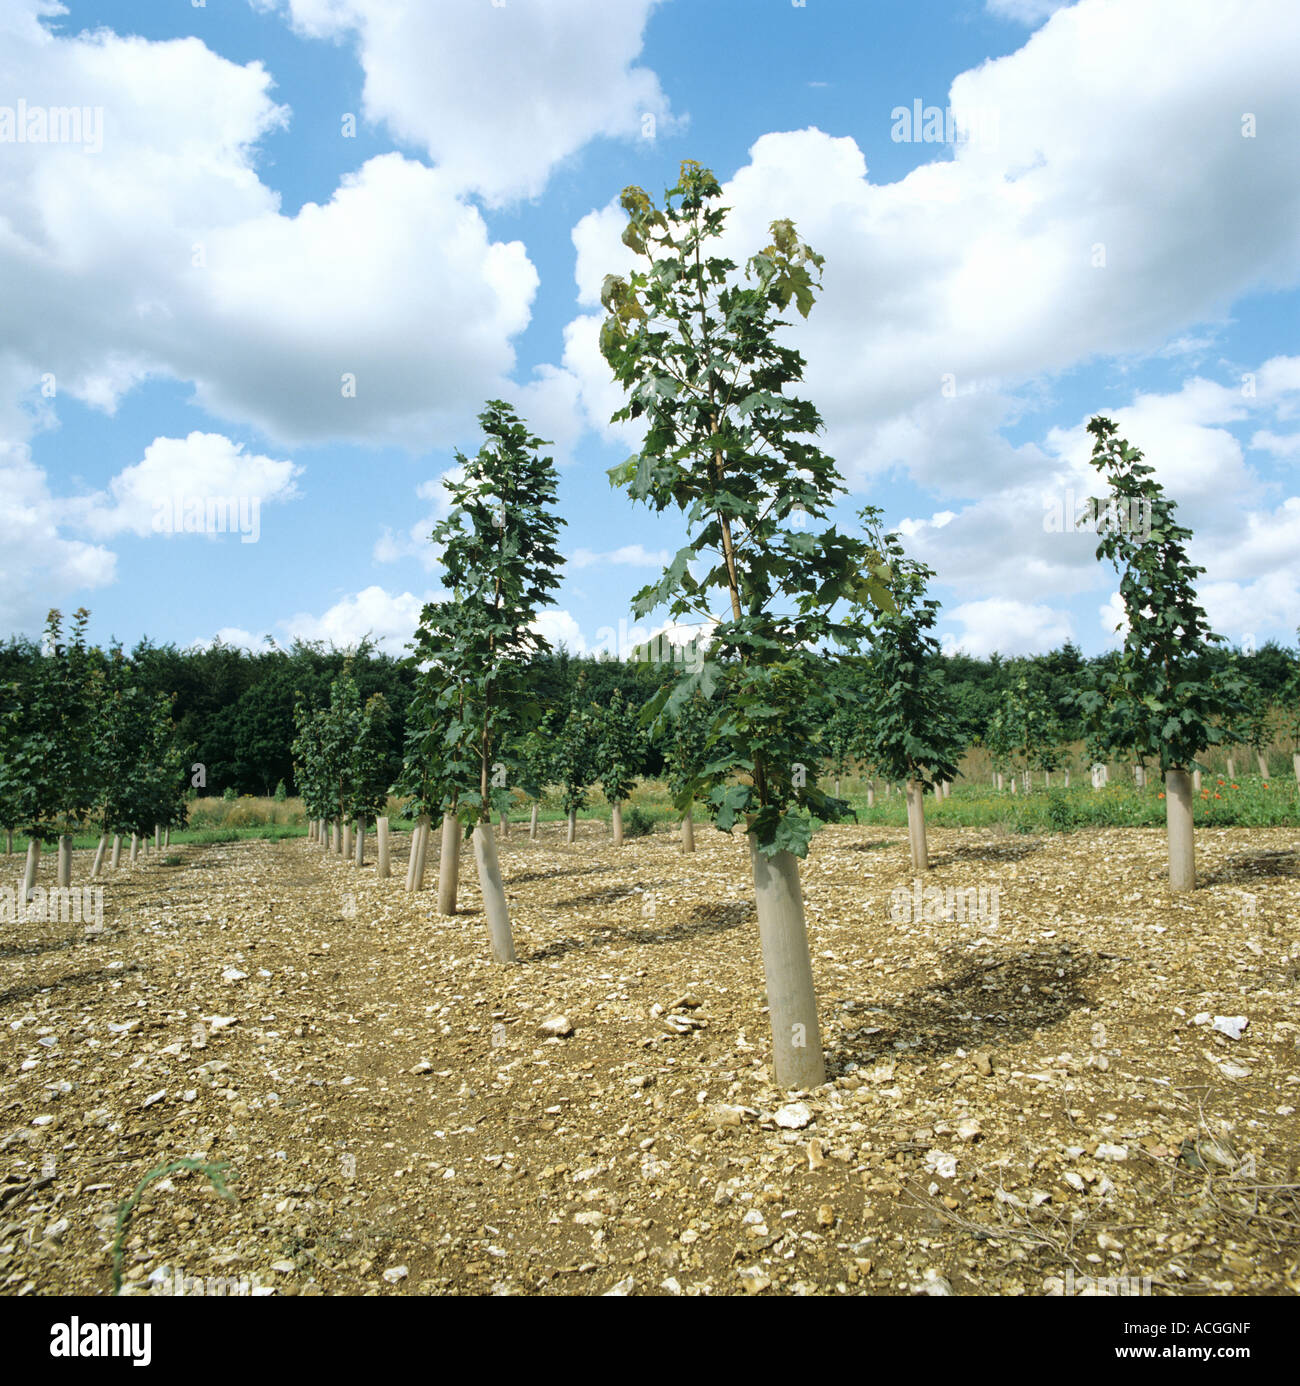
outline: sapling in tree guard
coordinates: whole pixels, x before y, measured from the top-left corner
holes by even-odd
[[[822,423],[814,405],[785,392],[802,378],[803,358],[777,340],[781,312],[792,303],[805,317],[813,305],[822,259],[799,239],[791,221],[773,222],[770,243],[749,259],[744,272],[711,251],[726,219],[714,174],[688,160],[660,209],[641,188],[626,188],[620,200],[629,220],[622,241],[639,259],[630,277],[608,276],[603,284],[601,350],[629,399],[614,418],[645,422],[641,452],[610,472],[612,480],[658,511],[672,506],[684,512],[690,536],[659,581],[634,599],[638,618],[664,605],[671,617],[716,622],[705,667],[687,672],[651,706],[672,711],[697,691],[723,699],[727,715],[714,726],[709,761],[689,787],[724,831],[743,821],[750,847],[778,1084],[807,1089],[824,1082],[825,1072],[798,870],[817,820],[834,817],[834,802],[816,787],[817,731],[810,707],[817,687],[807,653],[851,633],[831,610],[877,582],[875,557],[861,541],[819,525],[842,486],[835,463],[812,442]]]
[[[1264,779],[1268,778],[1269,772],[1267,752],[1274,738],[1273,711],[1266,692],[1249,678],[1242,678],[1242,696],[1243,708],[1237,723],[1236,732],[1239,743],[1249,748],[1254,753],[1260,776]]]
[[[536,840],[537,836],[540,801],[543,787],[550,780],[552,761],[550,744],[539,728],[533,728],[523,736],[516,739],[513,746],[513,759],[526,786],[525,791],[531,800],[530,809],[529,840]]]
[[[300,703],[295,710],[297,736],[292,747],[298,774],[313,808],[318,806],[335,819],[330,845],[342,850],[345,830],[354,821],[376,816],[386,800],[387,787],[384,776],[388,715],[387,705],[382,695],[375,694],[363,704],[353,672],[353,661],[348,657],[339,676],[331,683],[329,706],[313,712]]]
[[[868,686],[872,725],[871,758],[886,778],[906,784],[910,854],[914,871],[927,871],[929,866],[924,813],[924,791],[938,781],[955,779],[963,742],[956,719],[950,714],[936,668],[940,645],[932,633],[939,603],[926,597],[926,586],[933,573],[925,564],[906,558],[896,533],[876,539],[876,548],[887,560],[887,581],[892,603],[876,612],[872,620]],[[879,536],[879,512],[870,507],[862,512],[870,536]]]
[[[1219,722],[1232,720],[1241,708],[1239,679],[1212,679],[1208,649],[1222,639],[1211,630],[1196,597],[1195,580],[1205,570],[1192,565],[1185,550],[1192,533],[1175,521],[1175,503],[1168,499],[1139,451],[1118,436],[1112,420],[1095,416],[1087,427],[1095,439],[1091,463],[1109,486],[1109,497],[1091,502],[1094,507],[1111,506],[1098,522],[1098,558],[1106,558],[1117,568],[1127,624],[1122,651],[1107,689],[1083,695],[1084,710],[1113,745],[1129,746],[1141,760],[1158,763],[1164,775],[1170,882],[1175,891],[1193,890],[1195,878],[1190,768],[1205,749],[1223,738]],[[1133,504],[1152,516],[1148,537],[1121,521]]]
[[[161,827],[181,826],[185,820],[184,785],[185,759],[177,742],[172,716],[172,695],[148,693],[138,682],[134,670],[116,646],[110,652],[96,718],[95,740],[99,799],[96,808],[102,832],[101,847],[110,834],[116,837],[129,832],[136,841]],[[103,858],[97,852],[95,869]]]
[[[330,783],[327,774],[323,751],[322,726],[315,712],[303,702],[300,694],[294,706],[294,723],[296,735],[291,748],[294,776],[306,812],[315,825],[318,839],[324,849],[328,848],[328,819],[332,808]]]
[[[829,763],[834,779],[834,797],[840,799],[842,790],[842,779],[849,769],[856,746],[860,729],[860,719],[856,696],[850,691],[831,688],[824,703],[826,709],[822,726],[822,741],[823,755]]]
[[[644,740],[638,723],[639,709],[628,709],[620,692],[616,690],[598,716],[599,736],[596,750],[597,770],[603,792],[611,808],[613,844],[617,848],[623,846],[622,803],[631,796],[644,756]]]
[[[671,721],[666,724],[663,748],[667,786],[674,805],[681,814],[681,839],[683,852],[695,852],[694,821],[694,788],[708,762],[708,740],[710,731],[720,709],[718,704],[707,699],[697,690],[691,697],[680,702]]]
[[[551,457],[541,455],[544,440],[532,435],[507,402],[491,399],[479,417],[486,438],[475,457],[456,454],[462,476],[446,480],[452,508],[448,519],[436,527],[431,538],[441,547],[447,602],[426,606],[416,642],[417,654],[429,656],[436,704],[442,708],[449,727],[449,747],[469,772],[458,788],[457,811],[471,829],[492,954],[501,963],[515,960],[510,922],[491,824],[492,808],[504,809],[510,795],[506,747],[539,719],[537,656],[550,648],[534,628],[540,608],[552,602],[562,560],[555,545],[562,522],[556,514],[557,476]]]
[[[1060,762],[1060,735],[1050,703],[1045,694],[1023,674],[1018,676],[1004,694],[989,723],[989,743],[997,749],[1001,763],[1012,761],[1014,773],[1018,770],[1027,789],[1034,768],[1049,772]]]
[[[571,844],[576,840],[576,814],[586,806],[588,789],[596,778],[596,753],[599,731],[594,708],[585,702],[585,679],[580,676],[571,705],[565,717],[554,730],[552,757],[552,770],[561,790],[561,806],[566,815],[567,827],[566,841]]]
[[[421,856],[427,853],[427,838],[435,816],[441,823],[446,793],[451,791],[445,774],[447,723],[436,697],[441,675],[436,668],[426,667],[421,671],[408,711],[402,766],[396,790],[408,799],[403,814],[413,820],[405,888],[408,894],[422,887]],[[456,907],[456,882],[451,879],[448,864],[443,861],[439,878],[439,912],[448,915],[454,914]],[[451,850],[457,852],[459,840],[453,820]]]

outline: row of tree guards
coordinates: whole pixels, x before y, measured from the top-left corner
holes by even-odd
[[[122,834],[102,834],[97,844],[89,875],[92,880],[100,878],[107,855],[109,870],[120,869],[125,844],[129,864],[134,864],[139,858],[171,845],[171,829],[158,825],[152,837],[132,832],[127,842]],[[73,838],[72,834],[61,834],[55,839],[56,857],[56,887],[68,888],[72,885]],[[27,844],[22,891],[24,901],[30,899],[39,875],[43,844],[40,838],[30,837]],[[10,830],[6,835],[5,855],[13,855],[13,834]]]

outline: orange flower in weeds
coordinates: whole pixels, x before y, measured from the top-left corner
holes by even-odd
[[[1158,794],[1158,798],[1160,799],[1164,799],[1166,795],[1162,792]]]
[[[1222,795],[1216,793],[1214,796],[1215,799],[1222,799]]]

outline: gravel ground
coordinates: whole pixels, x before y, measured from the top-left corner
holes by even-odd
[[[1213,830],[1197,836],[1201,886],[1189,900],[1168,895],[1160,832],[1118,829],[1030,839],[975,830],[933,831],[930,885],[986,891],[973,919],[959,898],[916,907],[903,833],[840,826],[818,834],[802,874],[831,1082],[807,1095],[772,1088],[761,968],[744,841],[700,825],[693,856],[665,832],[613,849],[603,824],[583,823],[574,847],[550,824],[534,844],[517,828],[500,846],[521,966],[490,964],[471,854],[465,853],[459,917],[438,918],[432,880],[418,897],[403,893],[405,835],[386,882],[298,840],[179,847],[108,876],[102,925],[28,921],[0,925],[0,1292],[111,1293],[115,1210],[147,1173],[181,1156],[227,1162],[232,1199],[219,1197],[201,1174],[179,1171],[150,1185],[125,1229],[124,1293],[431,1294],[1039,1294],[1088,1292],[1107,1276],[1158,1294],[1290,1293],[1300,1289],[1300,857],[1292,830]]]

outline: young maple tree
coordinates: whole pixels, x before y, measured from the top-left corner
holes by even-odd
[[[438,906],[440,914],[454,915],[457,907],[459,852],[459,830],[454,816],[458,783],[464,781],[466,766],[455,760],[457,733],[453,726],[457,719],[447,716],[438,693],[446,677],[426,633],[416,635],[415,646],[422,666],[408,710],[401,769],[395,790],[406,798],[403,816],[413,821],[406,884],[407,893],[422,889],[432,821],[444,822],[443,844],[446,850],[439,874]]]
[[[616,847],[623,845],[622,803],[630,797],[643,764],[645,751],[644,738],[638,722],[639,709],[629,709],[620,691],[615,690],[604,708],[597,711],[596,773],[611,809],[613,840]]]
[[[708,659],[650,705],[652,714],[675,708],[698,691],[719,699],[720,714],[711,733],[711,758],[688,784],[689,797],[706,804],[720,830],[743,822],[750,843],[778,1082],[787,1087],[816,1087],[825,1073],[798,871],[817,821],[837,818],[841,808],[805,771],[818,760],[814,673],[806,652],[855,637],[836,608],[881,588],[878,556],[862,541],[823,524],[842,484],[834,461],[813,442],[822,420],[812,403],[786,392],[802,379],[803,357],[777,339],[790,303],[805,317],[812,307],[823,261],[784,219],[771,223],[771,242],[748,259],[744,272],[714,251],[725,222],[720,185],[710,171],[688,160],[659,208],[641,188],[628,187],[620,199],[628,220],[622,240],[640,261],[631,275],[605,277],[601,351],[629,398],[613,419],[645,422],[641,451],[610,473],[613,482],[658,511],[672,506],[684,513],[690,536],[658,582],[636,595],[637,618],[665,605],[671,617],[713,623]]]
[[[448,600],[425,606],[415,644],[416,657],[425,667],[420,694],[431,722],[444,728],[442,779],[451,781],[445,800],[472,834],[491,947],[498,962],[515,960],[510,922],[491,824],[492,809],[504,810],[509,801],[511,747],[540,718],[538,657],[551,647],[534,628],[540,608],[552,603],[562,559],[555,545],[563,521],[554,513],[558,479],[552,459],[539,451],[547,444],[531,433],[507,402],[490,400],[478,418],[486,438],[474,458],[456,453],[461,475],[447,480],[452,512],[431,534],[441,551]],[[527,768],[514,765],[515,779]]]
[[[989,728],[990,744],[996,746],[1004,764],[1009,760],[1015,772],[1020,773],[1026,791],[1031,787],[1031,771],[1036,768],[1049,772],[1060,763],[1060,734],[1047,696],[1022,673],[1004,693],[990,720]]]
[[[932,631],[937,619],[938,603],[926,597],[927,584],[934,574],[925,564],[906,558],[898,534],[881,534],[879,512],[870,506],[861,513],[868,531],[886,562],[886,579],[892,600],[888,608],[877,610],[871,620],[868,695],[872,729],[870,757],[887,779],[906,783],[909,839],[913,869],[923,872],[929,868],[923,794],[937,783],[956,779],[963,741],[957,719],[950,714],[935,665],[941,649]]]
[[[294,711],[297,735],[293,745],[295,772],[309,810],[336,822],[341,851],[342,827],[356,820],[360,838],[365,822],[380,815],[386,801],[387,787],[385,773],[389,711],[383,695],[375,694],[363,704],[350,657],[330,686],[328,707],[312,711],[300,702]]]
[[[682,850],[689,853],[695,850],[693,813],[695,788],[708,761],[709,734],[716,719],[717,708],[696,689],[692,696],[679,703],[671,720],[664,723],[662,739],[666,781],[672,802],[682,815],[681,830]]]
[[[1178,892],[1195,887],[1191,769],[1205,750],[1223,739],[1222,724],[1240,715],[1241,680],[1213,677],[1209,651],[1223,639],[1212,631],[1196,597],[1195,582],[1205,570],[1192,564],[1186,553],[1192,532],[1176,522],[1176,503],[1168,499],[1140,451],[1119,437],[1113,421],[1097,416],[1087,426],[1095,441],[1090,463],[1109,485],[1109,497],[1090,502],[1100,515],[1097,557],[1108,559],[1118,571],[1127,627],[1119,660],[1106,686],[1088,690],[1077,700],[1103,744],[1132,751],[1141,764],[1149,760],[1159,764],[1165,783],[1170,884]],[[1124,517],[1140,512],[1151,516],[1149,535],[1125,522]]]
[[[547,718],[552,735],[550,769],[561,790],[561,806],[567,817],[567,841],[572,844],[576,838],[576,814],[587,805],[589,788],[598,777],[597,758],[600,730],[596,707],[586,702],[585,677],[580,675],[570,707],[562,720],[554,714]]]
[[[1268,750],[1274,740],[1276,715],[1265,691],[1251,679],[1243,677],[1241,692],[1242,709],[1234,727],[1234,736],[1237,743],[1247,747],[1254,753],[1261,778],[1267,779],[1269,775]]]
[[[553,755],[549,739],[539,725],[514,738],[510,750],[510,760],[517,768],[519,786],[531,801],[529,832],[530,839],[536,839],[543,788],[552,779]]]
[[[97,700],[93,739],[95,752],[97,800],[93,813],[102,833],[92,874],[97,874],[107,837],[125,834],[145,836],[156,829],[181,827],[186,819],[184,759],[172,718],[173,696],[149,693],[140,683],[132,665],[117,645],[110,649]]]

